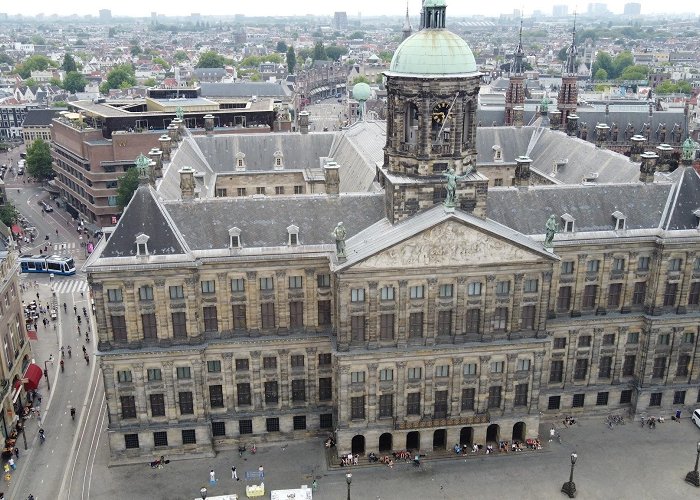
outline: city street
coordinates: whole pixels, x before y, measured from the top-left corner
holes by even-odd
[[[320,132],[326,129],[329,131],[339,130],[342,124],[347,118],[347,105],[338,103],[336,98],[330,98],[322,101],[318,104],[310,104],[304,109],[310,113],[310,131]]]

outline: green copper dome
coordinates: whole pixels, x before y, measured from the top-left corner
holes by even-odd
[[[405,40],[399,46],[393,56],[388,74],[421,75],[447,75],[477,73],[477,68],[475,59],[471,50],[465,41],[457,35],[445,29],[423,29]]]

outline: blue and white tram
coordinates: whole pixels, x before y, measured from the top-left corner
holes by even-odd
[[[48,256],[40,255],[22,255],[19,259],[21,272],[26,273],[52,273],[58,275],[74,275],[76,271],[74,260],[72,257],[66,257],[55,255]]]

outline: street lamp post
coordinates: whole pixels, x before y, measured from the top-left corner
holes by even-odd
[[[44,363],[45,369],[44,367],[44,372],[43,372],[46,379],[47,385],[47,390],[50,391],[50,387],[49,376],[47,366],[48,361],[47,359]]]
[[[577,455],[574,451],[570,457],[571,464],[570,475],[569,481],[563,484],[561,491],[566,494],[570,498],[574,498],[576,495],[576,487],[573,478],[574,467],[577,459]]]
[[[350,491],[352,479],[352,475],[351,473],[347,473],[346,475],[347,489],[347,500],[351,500]]]
[[[693,471],[688,472],[686,476],[685,481],[697,487],[700,487],[700,474],[698,470],[698,466],[700,461],[700,441],[697,444],[697,452],[695,466]]]

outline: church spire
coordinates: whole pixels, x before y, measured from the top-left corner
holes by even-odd
[[[521,15],[519,35],[519,40],[518,44],[514,53],[513,61],[510,70],[511,74],[522,74],[524,69],[523,62],[524,56],[524,52],[522,42],[522,38],[523,20]]]
[[[406,10],[406,14],[404,24],[402,30],[403,36],[403,40],[404,40],[411,36],[412,32],[412,27],[410,23],[409,12],[408,1],[407,3]]]
[[[574,22],[572,34],[572,42],[570,46],[567,51],[567,59],[565,69],[565,73],[572,75],[577,73],[576,66],[576,57],[577,53],[576,40],[576,13],[574,13]]]

